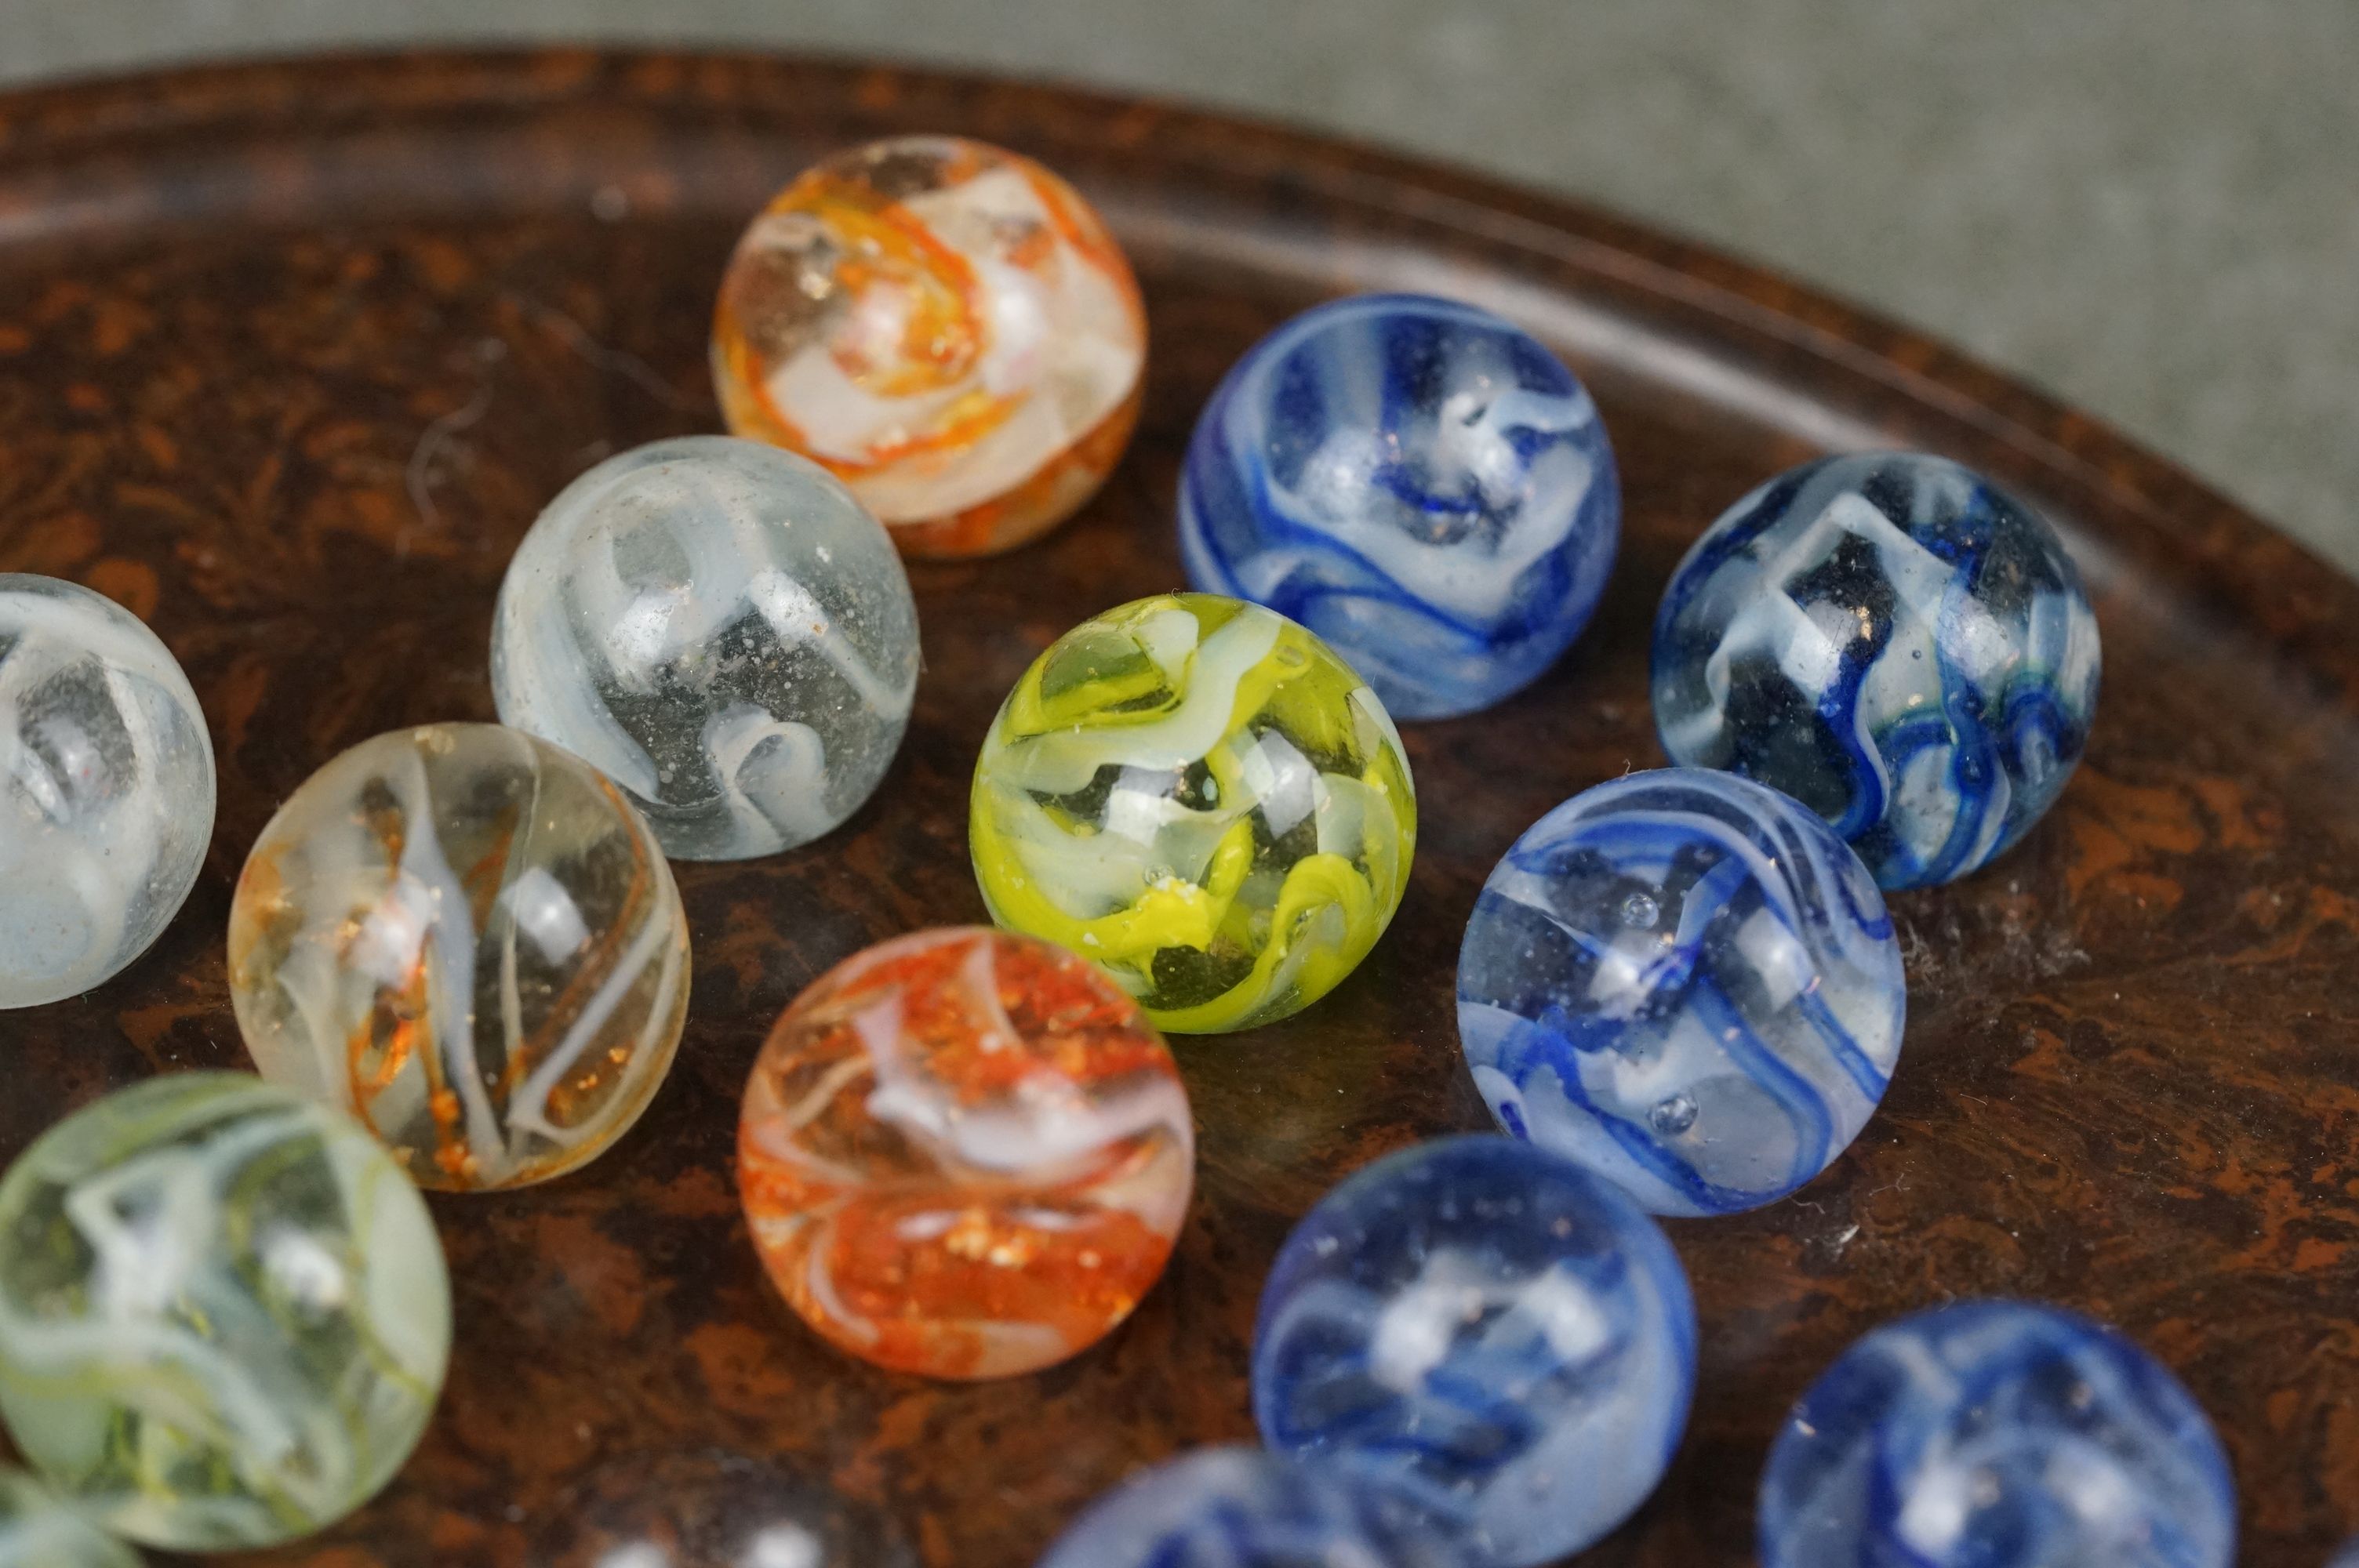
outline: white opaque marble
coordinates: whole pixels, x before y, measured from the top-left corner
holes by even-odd
[[[122,970],[151,945],[184,903],[207,853],[216,807],[213,757],[201,709],[184,673],[159,639],[138,619],[112,600],[75,584],[37,576],[0,573],[0,1008],[34,1006],[85,992]]]

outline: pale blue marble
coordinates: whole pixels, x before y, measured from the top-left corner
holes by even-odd
[[[1763,1480],[1757,1524],[1763,1568],[2228,1568],[2234,1561],[2235,1502],[2225,1454],[2205,1414],[2161,1363],[2113,1330],[2068,1311],[2027,1302],[1983,1302],[1934,1310],[1889,1324],[1859,1339],[1811,1388],[1776,1439]]]
[[[2017,841],[2060,795],[2086,746],[2100,675],[2099,631],[2074,566],[2050,526],[2027,506],[1959,463],[1927,454],[1886,452],[1823,459],[1785,473],[1740,500],[1699,539],[1669,583],[1658,615],[1652,657],[1652,704],[1663,747],[1676,763],[1732,770],[1786,792],[1831,822],[1887,890],[1941,883],[1978,869]]]
[[[1464,935],[1458,977],[1459,1033],[1476,1083],[1502,1127],[1600,1172],[1656,1214],[1701,1215],[1748,1209],[1786,1195],[1821,1173],[1856,1136],[1882,1098],[1900,1050],[1906,998],[1898,942],[1880,895],[1862,862],[1825,825],[1786,796],[1730,773],[1676,769],[1633,773],[1591,789],[1555,808],[1519,838],[1490,876]]]
[[[1440,1543],[1407,1521],[1389,1517],[1375,1493],[1347,1474],[1308,1466],[1258,1449],[1226,1447],[1194,1451],[1134,1476],[1091,1505],[1039,1561],[1037,1568],[1462,1568]]]
[[[1199,589],[1262,602],[1310,628],[1337,649],[1400,719],[1436,718],[1484,709],[1531,682],[1558,658],[1588,622],[1615,557],[1622,510],[1614,456],[1590,395],[1554,354],[1506,319],[1471,306],[1417,295],[1366,295],[1332,301],[1294,317],[1250,350],[1214,392],[1197,426],[1182,471],[1179,526],[1188,577]]]
[[[1358,1172],[1316,1205],[1282,1248],[1262,1297],[1251,1366],[1256,1418],[1271,1448],[1361,1477],[1385,1489],[1393,1511],[1445,1535],[1466,1568],[1527,1568],[1584,1548],[1617,1527],[1656,1487],[1683,1433],[1695,1382],[1696,1324],[1687,1276],[1665,1236],[1625,1195],[1581,1168],[1531,1145],[1495,1136],[1466,1136],[1418,1145]]]

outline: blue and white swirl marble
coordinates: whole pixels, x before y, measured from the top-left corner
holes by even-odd
[[[1348,1475],[1315,1468],[1257,1449],[1225,1447],[1194,1451],[1136,1476],[1092,1504],[1040,1560],[1038,1568],[1462,1568],[1440,1541],[1386,1514],[1375,1492]]]
[[[1502,1128],[1597,1170],[1656,1214],[1693,1216],[1747,1210],[1788,1195],[1818,1175],[1854,1138],[1880,1101],[1899,1054],[1906,985],[1893,925],[1866,867],[1826,826],[1785,795],[1729,773],[1678,769],[1634,773],[1591,789],[1553,809],[1517,840],[1489,877],[1463,937],[1458,977],[1459,1033],[1476,1083]]]
[[[1757,1518],[1763,1568],[2229,1568],[2234,1560],[2235,1501],[2225,1454],[2205,1414],[2163,1365],[2116,1332],[2070,1312],[2037,1303],[1998,1301],[1961,1304],[1909,1316],[1875,1330],[1850,1347],[1804,1396],[1775,1443],[1765,1472]]]
[[[1652,697],[1661,743],[1675,762],[1736,771],[1793,795],[1835,826],[1887,890],[1943,883],[1979,868],[2019,840],[2060,795],[2087,744],[2100,675],[2099,631],[2074,566],[2049,525],[2029,508],[1962,465],[1921,453],[1875,453],[1820,460],[1783,474],[1736,503],[1696,543],[1668,586],[1655,625]]]
[[[1548,349],[1502,318],[1462,303],[1412,295],[1369,295],[1336,300],[1298,315],[1256,345],[1228,373],[1200,417],[1182,471],[1178,524],[1186,569],[1197,589],[1263,603],[1307,626],[1336,647],[1400,719],[1437,718],[1484,709],[1529,683],[1557,659],[1590,620],[1616,553],[1622,507],[1614,452],[1589,393]]]
[[[1616,1528],[1656,1487],[1683,1433],[1695,1382],[1696,1324],[1687,1276],[1663,1232],[1612,1185],[1548,1152],[1509,1139],[1473,1135],[1417,1145],[1355,1173],[1316,1205],[1282,1248],[1262,1297],[1251,1364],[1254,1407],[1265,1440],[1273,1449],[1364,1478],[1384,1489],[1393,1511],[1445,1537],[1464,1568],[1528,1568],[1586,1547]]]

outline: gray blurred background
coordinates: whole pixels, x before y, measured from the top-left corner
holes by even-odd
[[[0,0],[0,82],[259,52],[421,42],[603,39],[817,49],[1071,80],[1234,107],[1453,160],[1595,201],[1758,261],[1944,337],[2108,419],[2347,566],[2359,565],[2359,0]]]

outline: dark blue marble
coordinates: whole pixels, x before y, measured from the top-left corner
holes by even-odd
[[[1735,771],[1799,798],[1850,842],[1886,890],[1941,883],[1975,870],[2016,843],[2059,795],[2086,746],[2101,668],[2098,630],[2075,568],[2050,527],[2032,510],[1962,465],[1921,453],[1876,453],[1820,460],[1782,475],[1740,500],[1699,539],[1669,582],[1657,619],[1652,658],[1653,708],[1663,747],[1676,763]]]
[[[1397,719],[1433,718],[1484,709],[1529,683],[1557,659],[1590,620],[1613,562],[1620,532],[1620,489],[1611,446],[1587,391],[1547,348],[1504,319],[1463,304],[1415,295],[1344,297],[1301,313],[1254,346],[1223,380],[1200,417],[1183,469],[1179,528],[1189,579],[1198,589],[1258,601],[1312,629],[1353,665]]]
[[[1983,1302],[1934,1310],[1892,1323],[1858,1340],[1812,1387],[1777,1438],[1764,1477],[1757,1520],[1763,1568],[2229,1568],[2234,1559],[2234,1494],[2224,1453],[2203,1412],[2161,1363],[2113,1330],[2068,1311],[2031,1303]]]
[[[1476,1084],[1503,1129],[1595,1169],[1656,1214],[1702,1215],[1748,1209],[1786,1195],[1818,1175],[1857,1135],[1882,1098],[1901,1046],[1906,992],[1895,929],[1866,867],[1825,825],[1788,796],[1730,773],[1674,768],[1633,773],[1595,787],[1558,806],[1523,835],[1490,875],[1465,932],[1457,979],[1460,1038]]]
[[[1466,1568],[1527,1568],[1583,1548],[1613,1530],[1655,1489],[1683,1433],[1695,1381],[1696,1323],[1686,1274],[1662,1231],[1618,1190],[1572,1163],[1516,1140],[1479,1135],[1420,1144],[1366,1167],[1323,1197],[1289,1237],[1275,1263],[1261,1303],[1251,1366],[1256,1417],[1270,1447],[1381,1486],[1397,1513],[1446,1537]]]
[[[1320,1470],[1257,1449],[1231,1447],[1194,1451],[1134,1476],[1091,1505],[1039,1561],[1037,1568],[1462,1568],[1440,1542],[1407,1520],[1391,1518],[1373,1491],[1345,1474]]]

